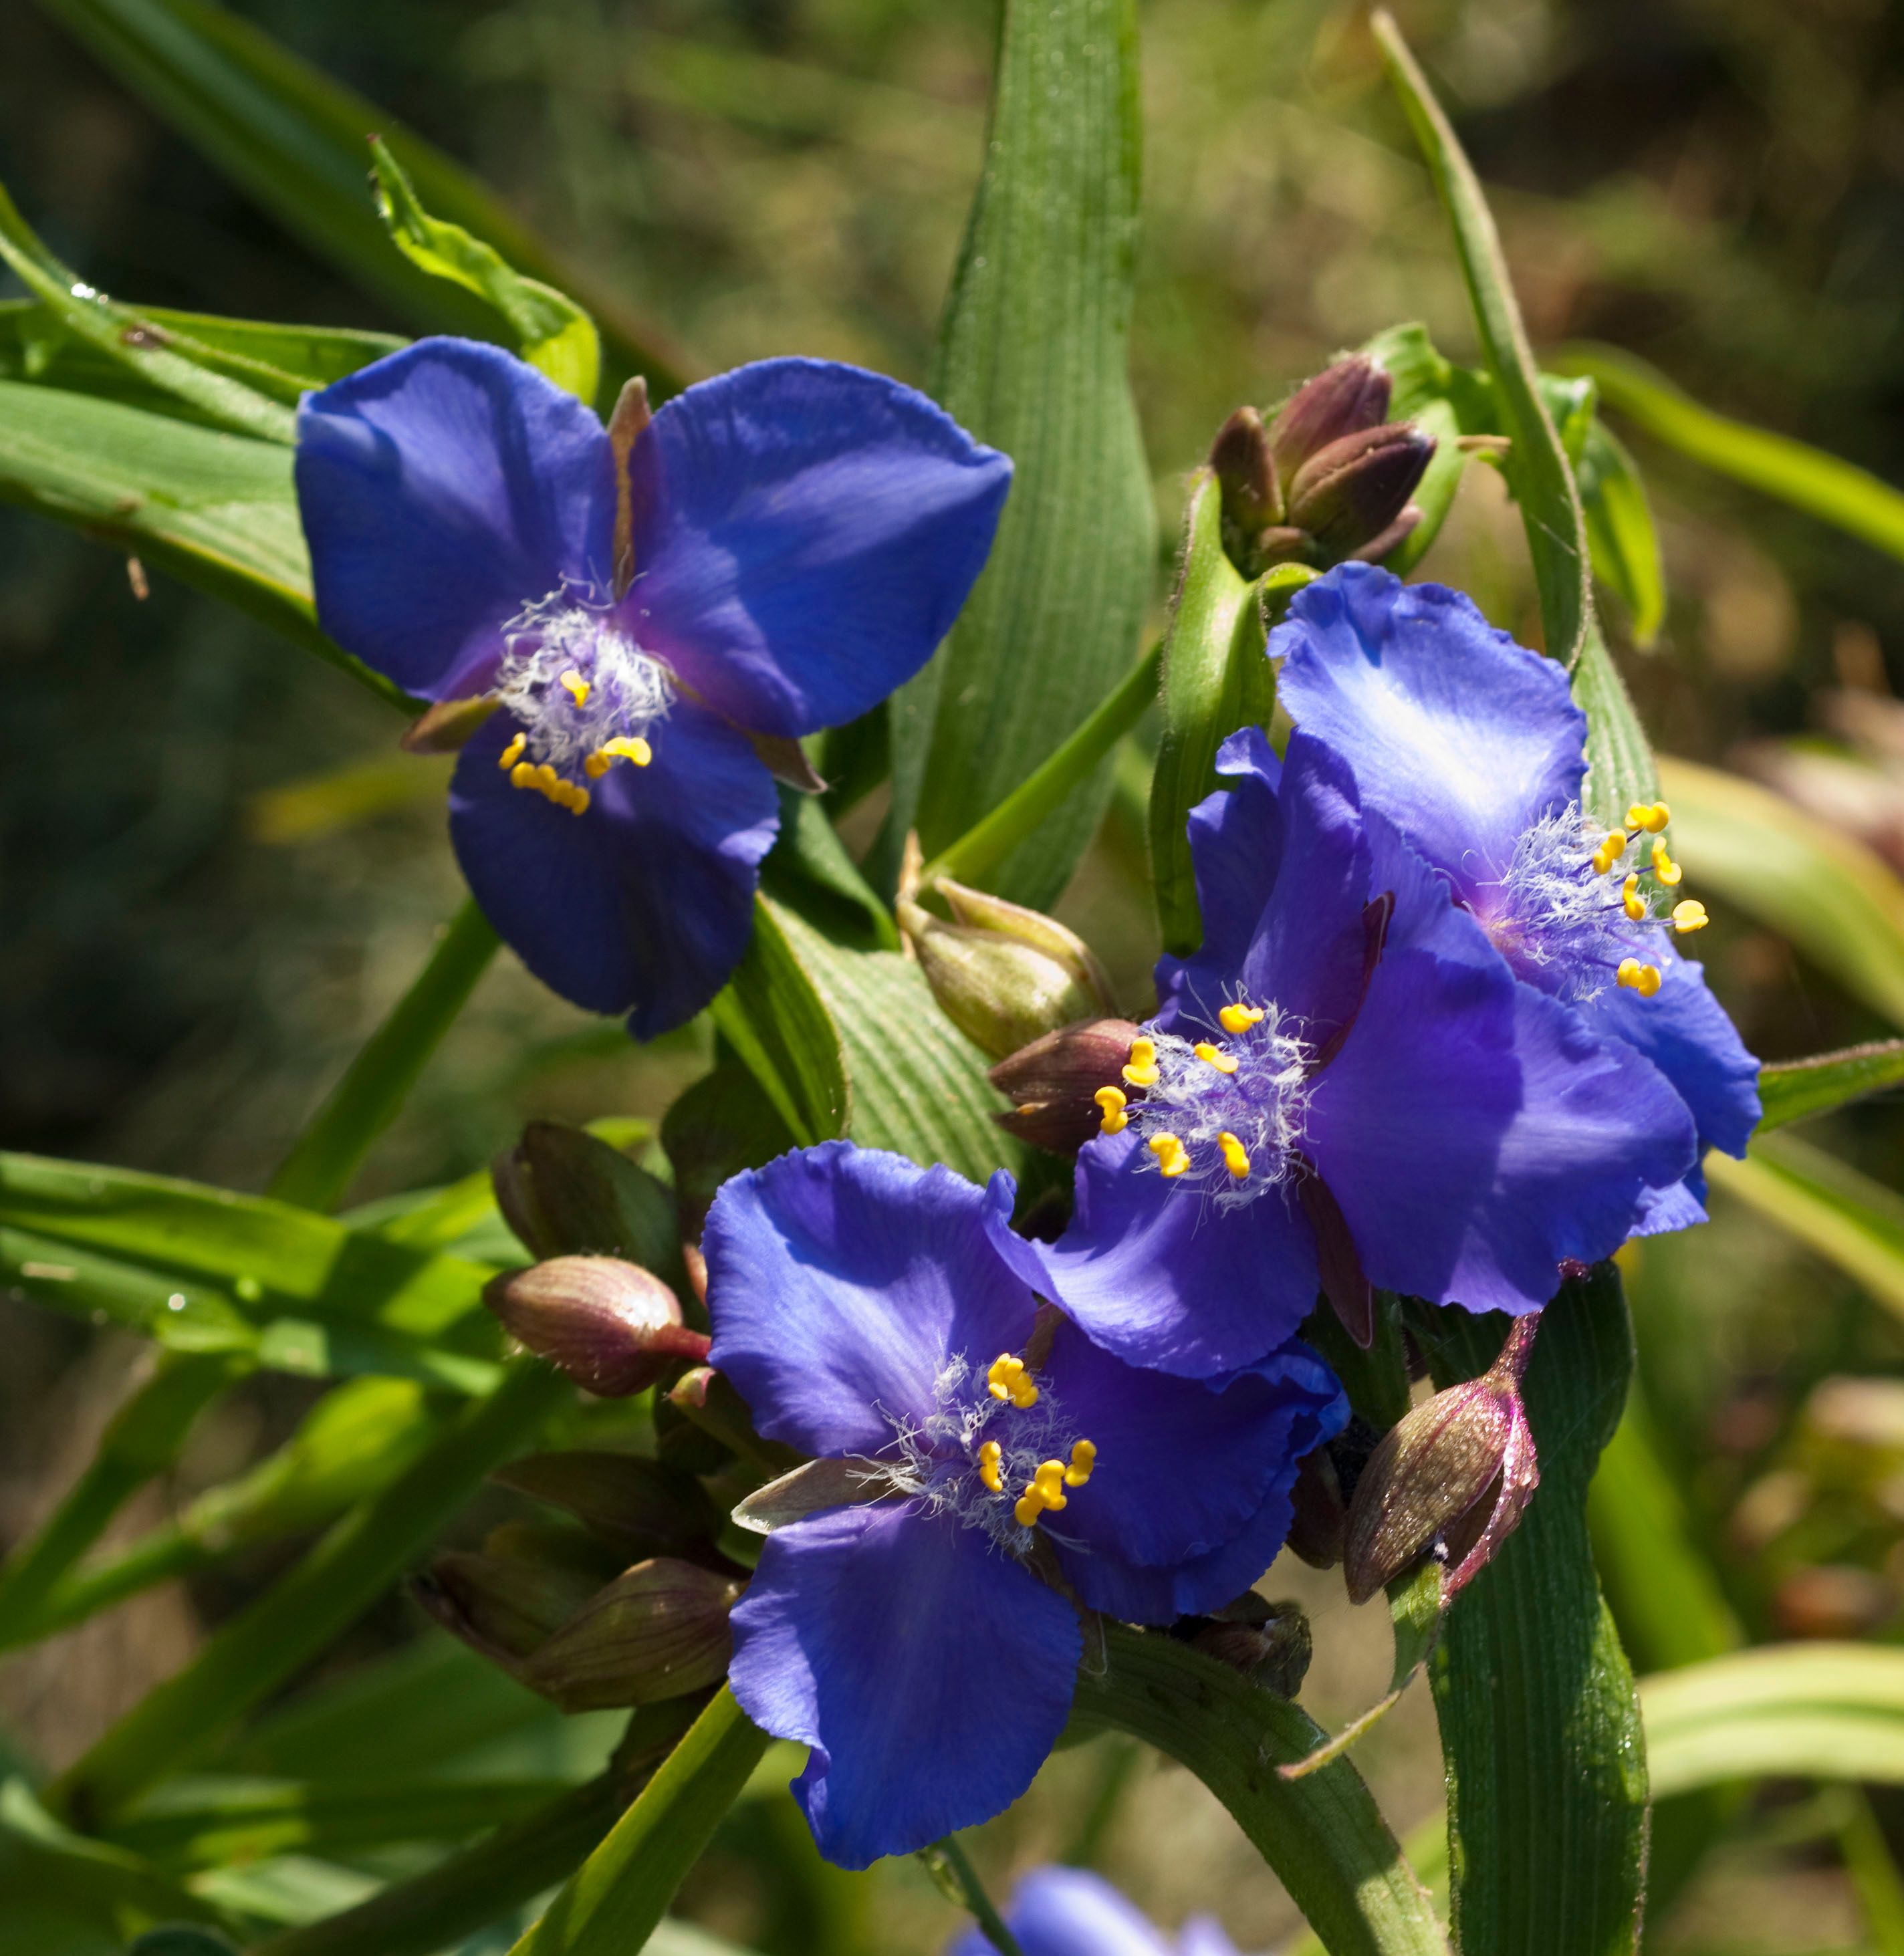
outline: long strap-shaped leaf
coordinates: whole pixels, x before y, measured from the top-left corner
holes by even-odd
[[[1608,1264],[1564,1290],[1547,1309],[1526,1380],[1526,1403],[1538,1451],[1541,1483],[1517,1531],[1451,1608],[1431,1670],[1448,1771],[1454,1926],[1463,1956],[1627,1956],[1634,1945],[1643,1894],[1647,1793],[1645,1748],[1631,1672],[1596,1579],[1585,1513],[1588,1481],[1619,1417],[1632,1365],[1631,1330],[1617,1271]],[[1448,1308],[1422,1327],[1437,1385],[1478,1375],[1497,1355],[1506,1320]]]
[[[1309,1755],[1326,1737],[1300,1708],[1175,1640],[1106,1623],[1100,1652],[1091,1650],[1080,1677],[1073,1715],[1074,1730],[1122,1730],[1154,1745],[1195,1773],[1225,1806],[1297,1903],[1332,1956],[1444,1956],[1448,1946],[1426,1894],[1353,1765],[1344,1757],[1296,1781],[1283,1780],[1274,1768]]]
[[[952,636],[931,667],[893,702],[894,844],[915,823],[928,857],[954,841],[1020,784],[1113,690],[1134,658],[1154,564],[1155,509],[1126,368],[1135,269],[1139,140],[1135,0],[1005,0],[985,161],[944,321],[932,391],[957,419],[1014,459],[1015,476],[990,563]],[[1095,827],[1110,789],[1102,770],[1044,825],[1036,850],[1018,852],[999,869],[996,885],[1020,901],[1044,907],[1058,895]]]

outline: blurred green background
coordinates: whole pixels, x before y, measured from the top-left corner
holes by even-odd
[[[440,815],[444,765],[399,754],[387,711],[264,629],[160,578],[141,601],[112,553],[0,510],[1,1145],[141,1166],[253,1189],[420,963],[459,895]],[[238,10],[468,162],[578,263],[650,316],[702,371],[777,352],[830,355],[920,379],[980,153],[994,9],[972,0],[250,0]],[[1536,341],[1603,339],[1644,355],[1706,401],[1904,480],[1904,13],[1877,0],[1450,0],[1399,8],[1491,190]],[[1445,352],[1473,358],[1467,308],[1439,213],[1380,80],[1359,9],[1324,0],[1145,0],[1145,207],[1135,378],[1167,537],[1187,470],[1233,406],[1273,401],[1333,352],[1399,319],[1424,318]],[[1737,1612],[1754,1635],[1904,1635],[1904,1335],[1848,1279],[1722,1197],[1710,1229],[1645,1248],[1631,1270],[1651,1422]],[[1620,657],[1659,747],[1760,777],[1904,867],[1904,580],[1895,561],[1635,440],[1662,526],[1674,601],[1657,647]],[[23,0],[0,24],[0,175],[47,241],[96,286],[153,304],[402,330],[245,200]],[[505,955],[484,983],[363,1179],[362,1197],[474,1169],[529,1115],[658,1114],[702,1062],[691,1034],[646,1051],[540,992]],[[784,1800],[747,1807],[684,1905],[776,1956],[930,1949],[953,1918],[909,1863],[866,1885],[825,1874],[803,1850]],[[1772,1792],[1661,1929],[1661,1948],[1736,1953],[1869,1946],[1818,1797]],[[278,1562],[265,1559],[181,1596],[163,1592],[0,1671],[0,1721],[39,1759],[68,1759]],[[127,1374],[128,1351],[0,1300],[0,1542],[18,1535],[76,1471]],[[1160,1918],[1214,1907],[1246,1947],[1288,1932],[1293,1913],[1218,1809],[1186,1775],[1145,1766],[1092,1850]],[[1718,905],[1699,948],[1754,1049],[1775,1059],[1890,1031],[1770,932]],[[1520,526],[1491,470],[1474,469],[1425,573],[1467,587],[1497,622],[1533,634]],[[1140,1007],[1154,948],[1131,822],[1116,810],[1065,904]],[[1379,1691],[1388,1637],[1328,1579],[1278,1569],[1314,1609],[1318,1657],[1306,1702],[1332,1725]],[[126,1528],[233,1469],[285,1430],[308,1396],[283,1380],[239,1393]],[[1037,1794],[985,1837],[993,1872],[1066,1850],[1113,1756],[1100,1747],[1055,1762]],[[1439,1801],[1429,1709],[1419,1695],[1369,1744],[1364,1762],[1400,1830]],[[1814,1135],[1890,1185],[1904,1172],[1904,1122],[1880,1099]],[[393,1603],[340,1657],[409,1633]]]

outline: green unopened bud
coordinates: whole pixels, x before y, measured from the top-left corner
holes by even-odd
[[[1283,1697],[1293,1699],[1297,1696],[1311,1661],[1313,1638],[1306,1614],[1296,1601],[1269,1601],[1251,1591],[1225,1607],[1191,1636],[1193,1646]]]
[[[494,1554],[453,1551],[439,1555],[412,1587],[417,1599],[431,1617],[476,1650],[512,1670],[571,1619],[600,1589],[602,1577],[561,1560]]]
[[[1517,1524],[1539,1481],[1533,1441],[1519,1390],[1538,1324],[1538,1313],[1515,1320],[1498,1359],[1486,1374],[1438,1393],[1410,1412],[1381,1440],[1359,1476],[1348,1519],[1344,1560],[1349,1595],[1359,1604],[1438,1548],[1445,1561],[1441,1592],[1445,1607],[1487,1563]]]
[[[904,892],[897,907],[900,926],[940,1008],[982,1050],[998,1058],[1078,1018],[1113,1009],[1108,980],[1094,954],[1078,935],[1040,913],[942,878],[933,886],[953,913],[949,923],[933,915]]]
[[[498,1484],[567,1512],[625,1565],[667,1549],[682,1550],[711,1538],[718,1527],[718,1515],[695,1478],[644,1456],[620,1453],[576,1450],[527,1456],[507,1465],[490,1477]]]
[[[527,1125],[516,1147],[496,1156],[491,1169],[498,1205],[515,1235],[539,1258],[575,1254],[624,1257],[653,1270],[669,1270],[678,1256],[679,1232],[673,1202],[666,1188],[617,1149],[583,1130],[551,1122],[535,1122]]]
[[[1118,1131],[1124,1123],[1122,1106],[1141,1096],[1141,1090],[1124,1077],[1140,1028],[1128,1020],[1094,1017],[1066,1026],[1015,1051],[989,1071],[991,1084],[1014,1103],[1012,1111],[995,1116],[1001,1125],[1023,1140],[1060,1153],[1074,1153],[1097,1132]]]
[[[513,1336],[529,1350],[551,1361],[587,1391],[602,1397],[620,1397],[644,1390],[684,1361],[699,1363],[709,1351],[709,1338],[684,1326],[680,1305],[674,1292],[649,1271],[612,1256],[564,1255],[493,1278],[484,1289],[484,1302]]]
[[[569,1712],[641,1705],[685,1695],[718,1683],[726,1672],[732,1646],[728,1614],[745,1586],[740,1579],[682,1560],[657,1557],[632,1567],[594,1595],[519,1667],[522,1680]]]
[[[1267,436],[1277,479],[1289,491],[1299,472],[1315,453],[1335,442],[1378,427],[1387,420],[1391,393],[1391,377],[1369,357],[1359,353],[1337,361],[1302,385],[1277,412]]]

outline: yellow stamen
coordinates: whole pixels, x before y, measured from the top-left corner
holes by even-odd
[[[1624,853],[1628,841],[1625,831],[1609,831],[1591,860],[1597,873],[1605,874],[1610,871]]]
[[[1121,1131],[1129,1124],[1125,1109],[1128,1103],[1126,1096],[1116,1087],[1107,1086],[1097,1090],[1093,1099],[1102,1113],[1101,1132],[1113,1135]]]
[[[1186,1172],[1190,1166],[1190,1159],[1181,1139],[1174,1134],[1166,1132],[1153,1136],[1146,1144],[1158,1160],[1160,1173],[1167,1178],[1173,1178]]]
[[[578,672],[570,669],[560,675],[560,683],[570,692],[577,708],[586,707],[591,690],[590,683]]]
[[[535,766],[526,762],[519,761],[512,766],[510,776],[512,786],[519,789],[529,787],[535,785],[536,778]]]
[[[1684,934],[1704,928],[1711,920],[1702,902],[1696,899],[1687,898],[1674,906],[1672,917],[1675,932]]]
[[[1250,1158],[1242,1143],[1233,1133],[1225,1131],[1218,1135],[1218,1144],[1228,1171],[1233,1178],[1239,1181],[1247,1178],[1252,1172]]]
[[[1630,920],[1641,921],[1647,914],[1647,905],[1638,894],[1638,875],[1629,874],[1625,879],[1622,891],[1622,900],[1625,913]]]
[[[1147,1037],[1139,1037],[1132,1042],[1128,1062],[1123,1069],[1123,1077],[1129,1084],[1142,1087],[1156,1084],[1159,1077],[1154,1041]]]
[[[1040,1464],[1027,1491],[1028,1494],[1034,1491],[1045,1508],[1053,1512],[1062,1511],[1069,1503],[1063,1491],[1066,1462],[1052,1459]]]
[[[1621,961],[1616,971],[1617,982],[1621,986],[1634,989],[1647,999],[1656,995],[1661,986],[1662,976],[1657,967],[1630,957]]]
[[[1663,831],[1670,822],[1670,809],[1662,801],[1647,805],[1637,804],[1629,806],[1626,816],[1627,826],[1631,829],[1642,829],[1655,835]]]
[[[1002,1354],[987,1369],[987,1387],[991,1396],[1002,1402],[1009,1399],[1021,1410],[1036,1405],[1040,1390],[1029,1378],[1023,1358],[1009,1354]]]
[[[1065,1471],[1063,1478],[1066,1485],[1074,1488],[1082,1487],[1088,1482],[1094,1468],[1097,1451],[1094,1443],[1087,1439],[1081,1439],[1074,1443],[1069,1463]]]
[[[1223,1029],[1233,1035],[1243,1033],[1260,1022],[1265,1015],[1264,1010],[1240,1003],[1233,1003],[1221,1008],[1218,1015]]]
[[[980,1478],[985,1486],[993,1493],[1001,1493],[1003,1490],[1002,1471],[1002,1448],[997,1440],[987,1440],[980,1446],[978,1456]]]
[[[618,736],[611,739],[586,758],[583,766],[592,778],[598,778],[619,759],[627,759],[636,766],[645,767],[651,762],[653,752],[649,742],[639,736]]]
[[[526,734],[518,730],[498,757],[498,766],[505,771],[511,769],[522,756],[526,745]]]
[[[1669,887],[1677,885],[1681,880],[1683,871],[1671,858],[1663,840],[1655,840],[1651,847],[1651,859],[1654,875],[1661,883]]]
[[[1021,1526],[1028,1528],[1035,1525],[1044,1510],[1044,1503],[1035,1486],[1028,1486],[1025,1491],[1015,1503],[1013,1511],[1015,1519]]]
[[[1213,1044],[1206,1042],[1196,1043],[1193,1049],[1199,1060],[1227,1075],[1236,1072],[1239,1063],[1236,1057],[1225,1052]]]

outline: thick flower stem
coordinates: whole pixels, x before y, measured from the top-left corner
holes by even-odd
[[[466,901],[446,929],[423,970],[359,1052],[298,1138],[267,1186],[270,1196],[308,1208],[329,1210],[339,1201],[371,1147],[391,1122],[422,1069],[464,1005],[498,947],[497,936],[473,901]]]
[[[1021,1956],[1020,1946],[999,1913],[956,1837],[949,1835],[920,1854],[947,1894],[967,1910],[999,1956]]]

